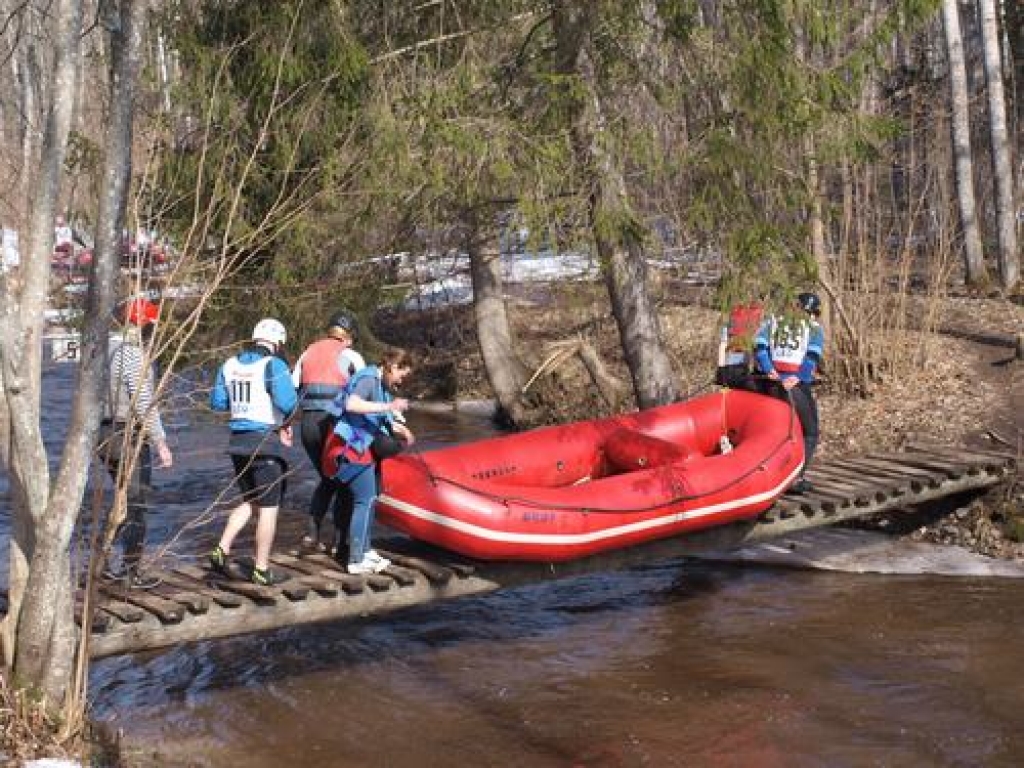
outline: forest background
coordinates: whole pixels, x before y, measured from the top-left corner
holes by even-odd
[[[96,574],[125,507],[121,481],[111,511],[92,503],[91,547],[76,558],[70,544],[85,496],[100,409],[112,308],[124,296],[147,293],[161,299],[161,324],[151,350],[165,372],[160,391],[183,369],[218,361],[262,315],[283,319],[295,351],[319,333],[325,317],[343,306],[359,316],[366,352],[387,341],[419,350],[424,397],[493,397],[503,420],[518,427],[672,401],[709,383],[720,312],[734,302],[758,299],[780,309],[801,289],[817,289],[826,301],[829,392],[868,402],[944,356],[949,345],[933,343],[952,294],[985,298],[987,315],[1008,337],[1020,333],[1021,126],[1024,31],[1020,4],[993,0],[838,0],[535,0],[299,1],[3,0],[0,4],[0,158],[7,183],[0,198],[6,257],[0,275],[0,461],[9,477],[12,524],[9,600],[3,626],[4,678],[15,704],[4,713],[67,745],[82,732],[88,641],[76,633],[73,588],[80,569]],[[79,377],[67,443],[61,457],[47,457],[38,423],[45,399],[41,373],[47,310],[71,309],[81,340]],[[540,258],[591,262],[598,278],[532,289],[506,284],[508,265]],[[451,263],[468,271],[471,305],[410,309]],[[54,259],[54,220],[65,215],[77,234],[70,260]],[[139,234],[164,248],[159,266]]]

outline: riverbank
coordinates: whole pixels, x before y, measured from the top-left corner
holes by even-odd
[[[876,340],[896,362],[889,369],[875,373],[869,393],[849,394],[826,351],[825,378],[817,393],[822,424],[821,457],[894,450],[912,442],[932,442],[1020,453],[1024,440],[1024,361],[1015,360],[1012,346],[990,343],[994,339],[1009,341],[1024,330],[1024,306],[1006,299],[959,296],[940,299],[907,296],[914,318],[932,318],[936,333],[910,329]],[[468,404],[477,412],[492,400],[475,334],[471,306],[441,306],[420,312],[385,312],[375,317],[374,330],[381,340],[411,348],[422,362],[409,394],[432,403]],[[625,384],[628,375],[620,354],[616,328],[599,285],[553,286],[510,300],[510,318],[526,366],[535,371],[560,345],[582,338],[595,348],[611,372]],[[963,501],[963,508],[933,508],[929,514],[908,517],[904,512],[871,521],[867,525],[921,541],[959,545],[984,555],[1024,560],[1024,488],[1018,475],[979,499]],[[711,390],[720,315],[712,306],[712,289],[688,289],[665,299],[659,308],[663,335],[683,393],[690,396]],[[550,422],[594,417],[605,407],[578,361],[570,360],[547,375],[562,400],[549,416]]]

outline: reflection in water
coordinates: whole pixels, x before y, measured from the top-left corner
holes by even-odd
[[[375,619],[303,627],[97,662],[91,676],[96,715],[122,728],[143,764],[262,768],[344,766],[595,766],[1015,766],[1024,764],[1024,693],[1014,652],[1024,634],[1024,585],[1010,580],[869,577],[672,562],[611,574],[593,575],[422,607]],[[176,434],[176,468],[158,475],[159,508],[154,515],[154,543],[176,536],[222,488],[228,472],[220,423],[192,417]],[[425,442],[464,440],[484,433],[482,424],[413,413],[413,427]],[[300,511],[313,479],[298,453],[290,505]],[[173,548],[180,553],[201,553],[209,526],[198,525],[180,536]],[[294,529],[297,533],[302,512],[290,514]]]

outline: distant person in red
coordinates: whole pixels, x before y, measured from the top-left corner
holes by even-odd
[[[763,305],[757,302],[732,306],[727,323],[721,330],[718,359],[715,383],[729,388],[755,390],[751,375],[754,350],[754,341],[763,319]]]
[[[110,563],[104,574],[105,578],[125,581],[128,586],[151,587],[158,583],[140,571],[146,532],[146,520],[151,486],[154,450],[162,468],[172,467],[173,459],[159,410],[153,396],[155,373],[151,360],[151,341],[161,310],[153,303],[140,297],[120,304],[116,311],[122,330],[120,336],[112,340],[109,361],[109,390],[99,434],[99,453],[115,483],[122,468],[128,471],[127,515],[115,534],[115,541],[122,546],[121,564]],[[131,456],[140,438],[142,443],[133,462]]]
[[[70,256],[73,251],[73,232],[70,226],[67,225],[64,217],[58,215],[55,220],[54,233],[54,252],[58,252]]]

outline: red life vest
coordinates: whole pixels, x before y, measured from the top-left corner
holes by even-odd
[[[373,462],[372,453],[368,450],[361,454],[348,445],[339,435],[332,431],[328,435],[321,453],[321,472],[325,477],[332,478],[337,474],[342,460],[348,463],[361,464],[369,464]]]
[[[339,357],[346,347],[345,343],[333,338],[325,338],[312,343],[302,355],[301,379],[300,384],[306,386],[312,384],[319,384],[334,385],[340,388],[347,382],[348,376],[341,369],[339,365]]]
[[[734,306],[730,312],[728,327],[728,350],[733,351],[749,352],[753,346],[753,341],[762,322],[764,308],[760,303],[752,302],[752,303]]]
[[[300,381],[303,410],[316,410],[325,408],[342,390],[348,380],[348,376],[339,363],[339,358],[347,345],[337,339],[327,337],[314,342],[306,349],[301,358]]]

